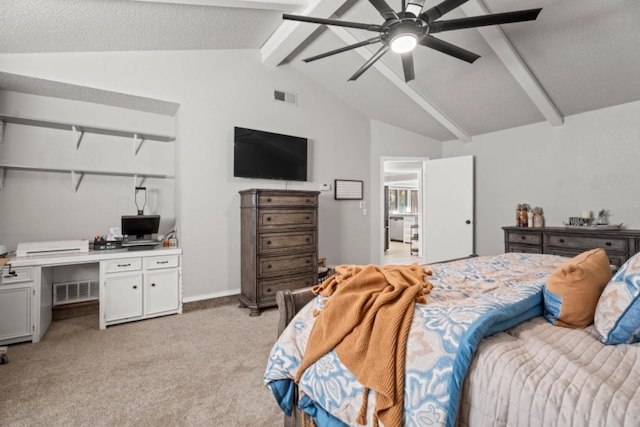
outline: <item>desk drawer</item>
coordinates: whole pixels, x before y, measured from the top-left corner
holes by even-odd
[[[580,236],[571,236],[548,234],[546,245],[562,248],[573,248],[587,250],[598,248],[603,248],[608,251],[628,251],[628,241],[624,238],[615,238]]]
[[[106,270],[105,268],[106,273],[122,272],[140,270],[142,267],[142,262],[141,258],[128,258],[126,259],[114,260],[106,261]]]
[[[316,235],[315,230],[308,230],[310,231],[279,233],[262,233],[258,235],[258,252],[261,253],[283,251],[295,249],[299,252],[303,251],[314,250],[316,246],[315,235]]]
[[[170,255],[166,256],[162,256],[150,257],[144,259],[145,269],[157,269],[178,267],[179,263],[179,259],[178,255]]]
[[[260,257],[258,260],[258,277],[265,277],[289,274],[297,271],[301,272],[306,271],[316,271],[317,275],[317,261],[316,252],[297,255],[270,257]]]
[[[508,235],[508,240],[510,243],[540,245],[542,244],[542,234],[535,232],[510,232]]]
[[[29,282],[33,280],[33,268],[31,267],[11,268],[11,274],[9,274],[10,269],[6,265],[2,270],[2,275],[0,279],[0,284],[9,284],[25,282]]]

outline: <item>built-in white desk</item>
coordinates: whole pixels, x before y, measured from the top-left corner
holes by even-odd
[[[38,342],[51,324],[54,288],[59,289],[59,283],[83,282],[96,284],[98,288],[99,314],[99,328],[104,329],[110,325],[182,312],[182,299],[181,248],[158,247],[150,250],[129,251],[125,249],[105,250],[71,254],[18,257],[13,258],[0,271],[0,345],[26,341]],[[84,290],[91,290],[90,286]]]

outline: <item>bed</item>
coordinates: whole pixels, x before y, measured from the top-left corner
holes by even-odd
[[[604,345],[602,335],[593,324],[578,329],[553,325],[545,308],[546,284],[569,259],[553,255],[508,253],[492,257],[478,257],[423,267],[434,272],[427,280],[434,286],[426,296],[426,304],[415,304],[406,350],[402,422],[397,425],[412,426],[637,426],[640,411],[640,344],[628,343]],[[309,414],[317,426],[376,425],[376,393],[365,394],[365,388],[344,366],[335,352],[331,351],[303,371],[297,385],[294,380],[301,364],[311,329],[327,298],[307,290],[278,292],[277,298],[280,314],[279,337],[271,352],[264,378],[285,414],[284,425],[288,427],[303,425]],[[601,316],[629,311],[601,300],[619,298],[620,288],[629,279],[626,265],[610,280],[603,284],[596,297]],[[632,284],[640,289],[640,256],[636,255],[628,263],[634,264],[639,276],[633,276]],[[633,309],[639,292],[632,289],[631,301],[623,302]],[[608,323],[612,330],[609,341],[623,322]],[[629,342],[637,341],[639,332],[631,330]],[[597,323],[608,324],[595,313]]]

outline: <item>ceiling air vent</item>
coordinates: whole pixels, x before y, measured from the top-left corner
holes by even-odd
[[[278,90],[274,90],[273,93],[274,100],[279,102],[283,102],[291,104],[297,104],[297,97],[296,95],[291,93],[287,93],[283,91]]]

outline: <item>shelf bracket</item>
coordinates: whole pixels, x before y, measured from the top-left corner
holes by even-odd
[[[81,140],[83,136],[84,132],[76,126],[72,126],[72,129],[73,139],[76,146],[76,150],[78,150],[80,145]]]
[[[145,176],[133,175],[133,179],[134,193],[136,187],[141,187],[143,184],[146,178]],[[138,179],[138,178],[140,178],[139,182]]]
[[[4,190],[4,186],[6,173],[6,168],[2,167],[0,167],[0,191]]]
[[[0,120],[0,143],[3,143],[4,139],[5,122],[4,120]]]
[[[72,184],[73,190],[77,193],[80,183],[84,177],[84,173],[79,173],[75,171],[70,171],[71,173]]]
[[[144,138],[140,138],[137,133],[134,133],[133,138],[133,152],[134,156],[136,156],[144,140]]]

